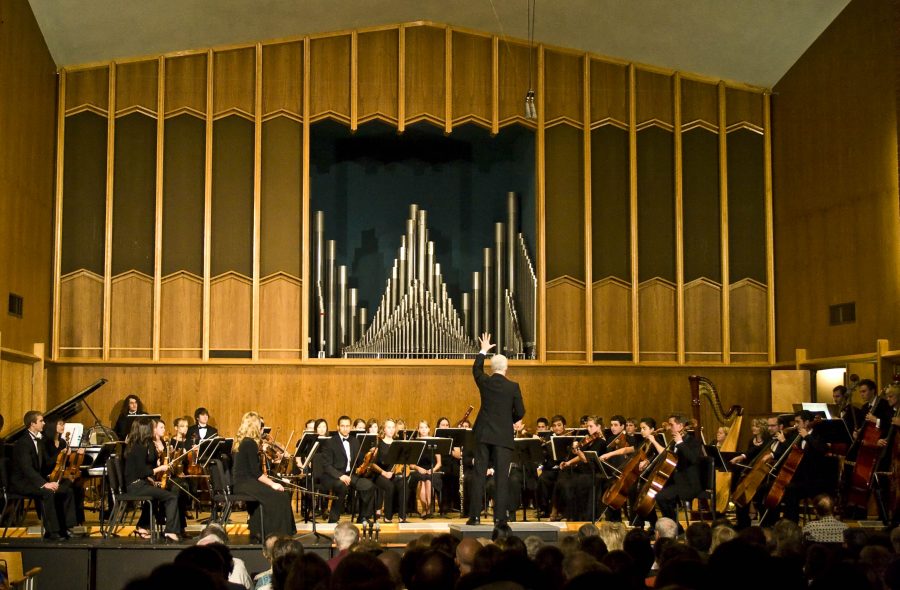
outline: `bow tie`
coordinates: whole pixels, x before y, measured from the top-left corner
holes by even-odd
[[[350,440],[347,438],[341,437],[342,442],[347,442]]]

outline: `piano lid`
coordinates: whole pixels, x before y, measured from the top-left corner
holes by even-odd
[[[77,414],[83,409],[83,405],[82,401],[89,395],[107,383],[106,378],[101,378],[96,381],[81,391],[72,396],[62,403],[43,413],[47,420],[59,418],[66,420]],[[20,424],[17,428],[12,431],[6,438],[6,442],[11,443],[16,441],[26,430],[25,426]]]

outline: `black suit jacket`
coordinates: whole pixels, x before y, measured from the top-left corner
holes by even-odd
[[[674,446],[674,452],[678,459],[675,471],[672,475],[673,484],[679,488],[681,497],[685,499],[698,493],[703,489],[700,470],[700,462],[702,453],[700,440],[691,434],[686,434],[681,443]]]
[[[36,494],[41,487],[48,481],[42,474],[44,467],[48,463],[45,446],[38,441],[37,450],[30,434],[26,431],[16,442],[13,449],[12,461],[9,485],[13,491],[24,494]]]
[[[880,438],[886,438],[888,433],[894,413],[886,399],[880,398],[873,399],[875,406],[873,411],[870,404],[864,404],[861,409],[862,415],[862,419],[859,423],[859,428],[862,428],[865,423],[865,416],[871,412],[879,419]]]
[[[320,463],[324,475],[337,479],[343,475],[347,474],[347,457],[345,453],[343,444],[339,433],[335,433],[330,438],[319,453],[320,458]],[[360,446],[359,438],[355,436],[351,432],[349,436],[350,450],[350,461],[355,461],[357,457]]]
[[[196,435],[197,442],[214,437],[218,434],[218,430],[207,423],[207,432],[205,437],[200,437],[198,424],[194,424],[188,428],[186,435],[186,440],[192,445]]]
[[[513,423],[523,418],[526,413],[519,385],[500,374],[494,374],[489,377],[483,371],[485,355],[480,353],[476,357],[473,367],[473,375],[480,392],[481,406],[473,429],[477,442],[495,445],[512,449],[514,445]]]

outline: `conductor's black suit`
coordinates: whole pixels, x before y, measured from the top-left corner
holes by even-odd
[[[509,485],[508,476],[514,442],[513,424],[524,417],[525,409],[520,389],[518,384],[497,373],[487,377],[483,369],[486,353],[480,352],[476,357],[473,367],[473,375],[480,392],[481,406],[473,429],[476,442],[475,463],[469,513],[470,519],[480,515],[486,471],[489,466],[493,466],[495,470],[496,490],[494,513],[494,520],[503,523],[507,521],[507,509],[509,493]]]

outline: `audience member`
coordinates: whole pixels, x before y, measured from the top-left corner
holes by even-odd
[[[844,533],[848,526],[834,517],[834,502],[828,494],[821,494],[813,500],[814,509],[818,518],[807,523],[802,530],[804,538],[808,541],[819,543],[842,543]]]
[[[351,547],[357,543],[359,539],[359,529],[353,524],[349,522],[341,522],[335,526],[333,536],[335,546],[338,552],[327,562],[330,569],[334,572],[341,561],[349,554]]]

